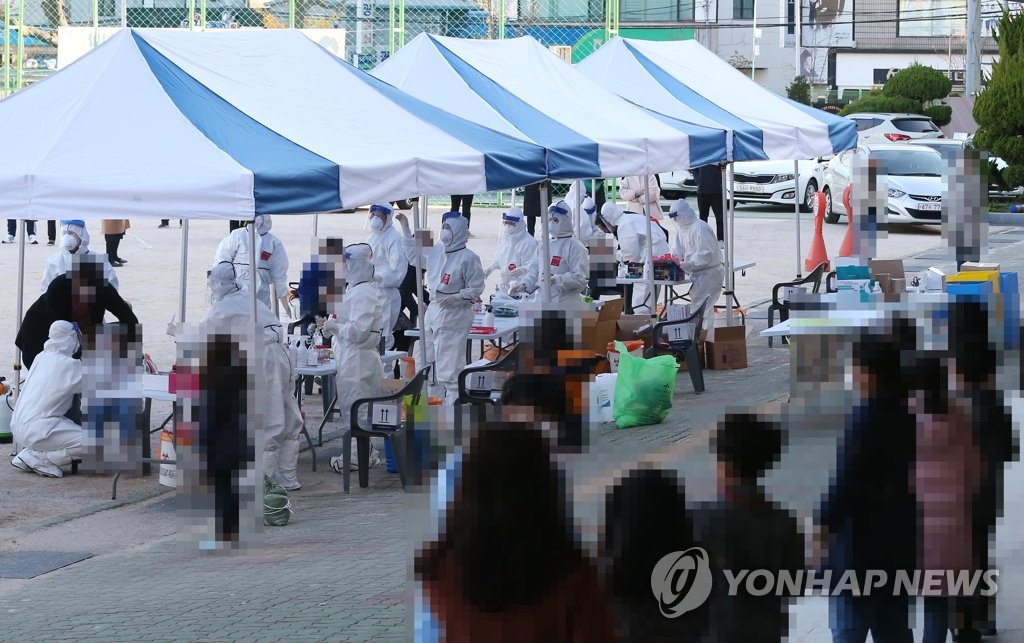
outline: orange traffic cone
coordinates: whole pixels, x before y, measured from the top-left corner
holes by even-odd
[[[843,200],[843,205],[846,210],[848,221],[848,227],[839,251],[838,257],[852,257],[853,235],[853,221],[851,199],[852,183],[844,189],[842,200]]]
[[[810,245],[808,254],[804,261],[804,271],[811,272],[822,262],[826,262],[826,271],[829,271],[829,260],[823,236],[823,224],[825,212],[825,198],[823,193],[816,192],[814,202],[815,231]]]

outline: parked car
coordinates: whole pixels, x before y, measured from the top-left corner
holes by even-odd
[[[662,198],[671,201],[696,193],[696,183],[691,172],[687,170],[679,170],[681,171],[663,172],[659,174]]]
[[[735,199],[737,203],[763,203],[792,206],[795,197],[802,194],[801,209],[806,212],[812,210],[814,193],[821,189],[824,167],[819,160],[802,160],[798,162],[799,172],[799,191],[794,184],[794,161],[757,161],[735,162],[734,167]]]
[[[837,223],[845,211],[841,202],[843,191],[851,182],[854,154],[865,155],[870,159],[877,159],[883,164],[878,178],[880,185],[883,180],[888,192],[886,219],[889,223],[941,223],[942,196],[944,187],[943,175],[947,164],[936,150],[924,146],[905,144],[869,144],[837,154],[829,163],[824,173],[824,185],[822,189],[826,202],[826,223]]]
[[[901,114],[891,113],[854,113],[846,117],[857,124],[859,142],[864,143],[881,142],[895,142],[933,138],[943,138],[942,132],[929,117],[922,115],[905,113]]]

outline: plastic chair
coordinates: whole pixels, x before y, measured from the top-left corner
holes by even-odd
[[[642,333],[651,333],[650,347],[645,352],[645,357],[651,357],[664,354],[671,354],[685,361],[695,392],[700,393],[704,392],[705,388],[701,363],[697,349],[697,343],[703,324],[704,314],[711,300],[709,296],[702,302],[697,310],[684,319],[672,321],[658,322],[648,329],[633,333],[638,336]],[[665,330],[672,327],[694,323],[693,338],[686,340],[665,340]]]
[[[350,493],[351,451],[352,438],[356,438],[357,448],[359,485],[362,489],[368,487],[368,476],[370,445],[369,437],[382,437],[391,442],[403,488],[406,486],[409,465],[406,441],[409,426],[400,420],[394,429],[386,429],[370,427],[366,429],[360,422],[361,417],[366,415],[359,412],[365,408],[372,410],[373,404],[397,401],[401,407],[403,397],[412,396],[413,406],[420,402],[423,388],[430,366],[423,369],[399,391],[390,395],[356,400],[351,409],[349,429],[345,431],[343,438],[343,489],[345,493]]]
[[[518,368],[520,344],[518,342],[509,347],[509,352],[497,360],[486,365],[464,368],[459,375],[458,382],[458,404],[479,404],[496,405],[497,401],[492,396],[490,391],[473,390],[469,388],[468,381],[473,374],[491,371],[514,373]]]
[[[838,293],[837,285],[836,281],[837,281],[836,271],[833,270],[826,274],[825,281],[826,293]]]
[[[768,328],[774,327],[774,313],[778,310],[780,323],[789,319],[790,306],[788,301],[782,301],[779,296],[783,289],[808,284],[812,284],[812,293],[819,293],[822,279],[828,262],[822,262],[804,278],[792,281],[778,283],[773,287],[772,296],[772,301],[768,309]],[[773,338],[769,336],[768,341],[771,348]]]

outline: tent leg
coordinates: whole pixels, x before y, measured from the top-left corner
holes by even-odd
[[[19,230],[19,252],[17,296],[17,309],[15,337],[20,330],[23,319],[24,311],[24,289],[25,267],[25,249],[27,230],[27,221],[21,220]],[[21,351],[16,346],[15,361],[13,366],[14,370],[14,376],[15,398],[20,397],[21,377]]]
[[[182,219],[181,232],[180,268],[179,287],[179,303],[178,318],[180,324],[186,322],[187,273],[189,232],[189,219]]]
[[[801,240],[801,220],[800,209],[803,196],[799,189],[800,182],[799,169],[799,162],[794,159],[794,208],[796,227],[796,254],[797,268],[796,279],[802,279],[801,256],[802,249]]]
[[[646,255],[645,278],[648,283],[648,307],[652,318],[657,318],[657,299],[654,280],[654,274],[652,224],[651,218],[654,214],[646,211],[650,204],[649,175],[641,175],[644,182],[644,198],[645,204],[643,209],[645,214],[646,224],[647,250]]]
[[[541,274],[542,281],[541,288],[543,302],[547,303],[551,301],[550,280],[551,274],[550,269],[551,255],[549,221],[548,222],[549,189],[548,182],[544,181],[540,190],[540,212],[542,228],[542,243],[546,259]]]

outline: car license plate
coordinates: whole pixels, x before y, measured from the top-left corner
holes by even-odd
[[[748,193],[761,194],[765,191],[762,185],[754,183],[738,183],[735,187],[736,192],[741,193]]]
[[[927,202],[925,203],[921,203],[919,209],[922,211],[941,211],[941,202]]]

